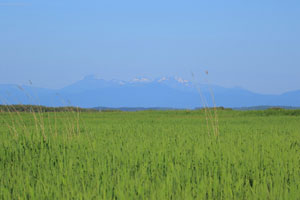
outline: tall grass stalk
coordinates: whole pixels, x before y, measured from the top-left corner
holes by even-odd
[[[214,94],[212,90],[208,84],[209,90],[209,91],[212,101],[213,106],[212,110],[208,103],[206,98],[203,93],[199,84],[197,84],[194,73],[192,73],[192,76],[194,84],[197,89],[200,96],[201,101],[205,114],[206,123],[208,134],[208,135],[212,136],[213,135],[215,139],[218,139],[219,133],[219,128],[217,110]],[[205,74],[208,75],[208,73],[206,70]],[[211,132],[211,128],[212,130],[212,135]]]

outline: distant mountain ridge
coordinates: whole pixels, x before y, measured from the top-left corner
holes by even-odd
[[[261,105],[274,106],[283,106],[300,107],[300,90],[284,93],[280,95],[270,95],[258,94],[238,87],[232,88],[228,88],[212,85],[197,84],[179,77],[163,77],[155,79],[151,79],[143,77],[137,78],[130,81],[114,80],[109,80],[99,79],[93,76],[89,76],[61,89],[51,89],[39,88],[32,86],[20,86],[9,84],[0,84],[0,98],[1,104],[38,104],[48,106],[77,106],[85,108],[100,107],[121,108],[119,107],[146,108],[188,108],[190,109],[203,106],[201,96],[206,99],[208,106],[213,106],[214,102],[211,95],[213,93],[216,106],[230,107],[231,108],[261,106]]]

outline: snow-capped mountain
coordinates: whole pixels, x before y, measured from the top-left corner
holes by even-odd
[[[251,92],[241,88],[226,88],[212,85],[198,84],[192,81],[179,77],[162,77],[155,79],[144,77],[138,77],[129,81],[117,80],[106,80],[98,78],[94,76],[89,76],[61,89],[55,90],[40,88],[30,86],[0,85],[0,99],[2,104],[37,104],[49,106],[65,106],[70,105],[84,107],[152,107],[195,108],[203,106],[201,95],[211,107],[214,103],[218,106],[231,107],[241,107],[265,105],[274,106],[300,106],[300,91],[294,91],[278,95],[264,95]],[[212,94],[215,97],[213,102]]]

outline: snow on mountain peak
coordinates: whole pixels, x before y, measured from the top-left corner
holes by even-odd
[[[158,80],[158,82],[162,82],[168,80],[166,77],[162,77],[162,78]]]
[[[124,85],[132,83],[137,84],[139,83],[144,84],[153,83],[155,82],[160,84],[173,85],[171,86],[179,85],[190,86],[190,84],[191,82],[187,80],[180,77],[174,76],[176,77],[169,77],[165,76],[155,79],[148,78],[144,77],[138,77],[134,78],[130,81],[126,81],[117,79],[113,79],[109,80],[101,79],[95,75],[89,75],[83,78],[85,79],[81,80],[84,81],[93,82],[98,81],[98,84],[102,85],[104,84],[108,85],[111,84]]]
[[[134,82],[150,82],[151,80],[143,77],[141,78],[135,78],[131,81]]]
[[[184,79],[179,77],[175,77],[175,80],[180,83],[184,83],[182,84],[186,83],[190,82],[188,80],[184,80]]]

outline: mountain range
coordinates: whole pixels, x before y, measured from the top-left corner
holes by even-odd
[[[163,77],[156,79],[140,78],[136,78],[130,81],[112,80],[107,80],[99,79],[94,76],[87,76],[87,77],[61,89],[52,89],[40,88],[29,85],[24,85],[20,86],[11,84],[0,84],[0,100],[1,104],[36,104],[48,106],[77,106],[85,108],[100,107],[153,107],[157,108],[161,107],[170,108],[191,108],[202,107],[204,102],[209,106],[214,106],[212,105],[234,108],[266,105],[271,106],[285,106],[300,107],[300,90],[288,92],[278,95],[268,95],[255,93],[239,87],[227,88],[214,85],[200,84],[177,77]]]

